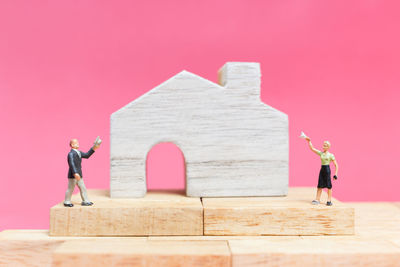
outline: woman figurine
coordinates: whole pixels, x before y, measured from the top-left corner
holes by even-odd
[[[330,166],[331,160],[335,166],[335,175],[332,177],[337,181],[338,168],[338,164],[333,154],[328,152],[331,145],[329,141],[324,141],[323,148],[323,152],[320,151],[314,148],[311,143],[311,139],[302,132],[301,137],[307,140],[310,148],[315,153],[320,156],[321,162],[321,169],[319,175],[318,185],[316,199],[312,201],[312,204],[317,205],[320,203],[320,199],[323,187],[328,189],[328,199],[326,205],[332,206],[332,200],[331,202],[332,192],[331,173]]]

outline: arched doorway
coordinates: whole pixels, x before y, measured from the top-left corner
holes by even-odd
[[[177,190],[184,191],[186,187],[186,178],[185,161],[184,156],[180,148],[173,143],[169,142],[162,142],[153,146],[147,154],[146,161],[146,180],[147,190]]]

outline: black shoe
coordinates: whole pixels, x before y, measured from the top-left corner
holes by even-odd
[[[94,204],[93,202],[82,202],[81,205],[84,206],[90,206]]]
[[[75,206],[71,203],[69,204],[65,204],[64,202],[64,206],[67,207],[72,207]]]
[[[331,201],[329,201],[325,204],[328,206],[332,206],[333,205]]]

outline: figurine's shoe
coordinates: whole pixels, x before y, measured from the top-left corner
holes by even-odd
[[[333,205],[331,201],[329,201],[325,204],[328,206],[332,206]]]
[[[90,206],[94,204],[93,202],[82,202],[81,205],[84,206]]]
[[[64,202],[64,206],[67,207],[73,207],[74,205],[72,203],[66,204]]]
[[[311,203],[311,204],[316,205],[320,204],[321,203],[317,200],[313,200]]]

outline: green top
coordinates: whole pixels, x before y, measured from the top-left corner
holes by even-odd
[[[320,156],[321,160],[321,164],[324,165],[329,165],[331,161],[334,161],[335,159],[335,158],[334,154],[327,152],[325,153],[317,150],[317,151]]]

